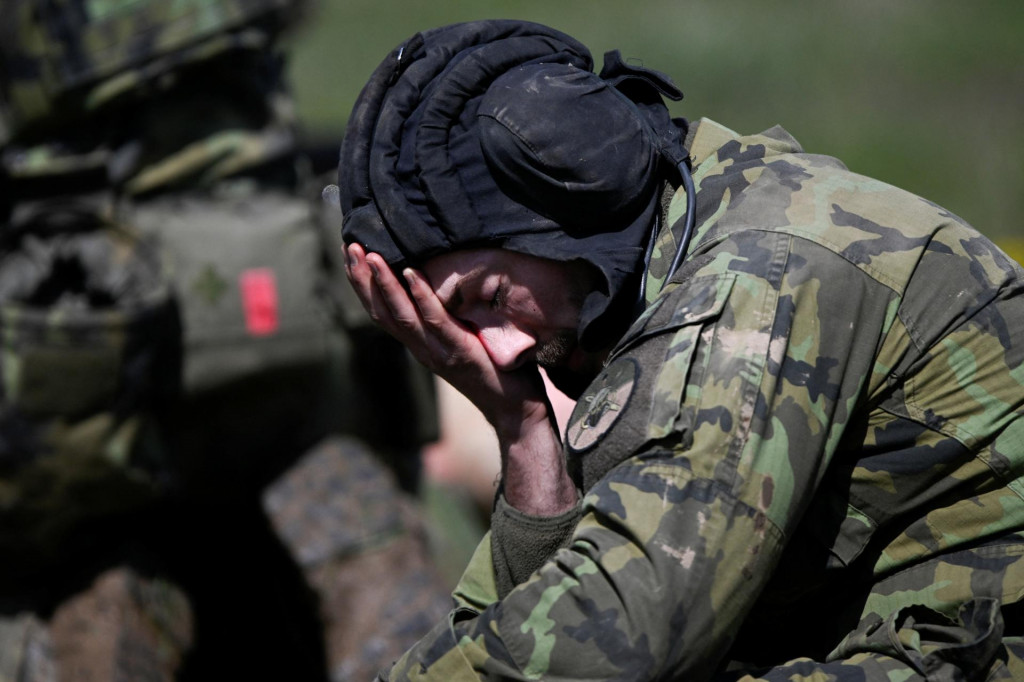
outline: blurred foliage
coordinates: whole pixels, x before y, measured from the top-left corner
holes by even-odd
[[[1024,4],[1018,0],[967,2],[960,0],[822,0],[812,3],[662,0],[644,2],[519,0],[320,0],[306,25],[290,37],[291,74],[300,112],[310,132],[319,137],[339,136],[356,96],[371,71],[391,49],[417,31],[447,23],[483,18],[518,18],[541,22],[569,33],[591,47],[598,69],[605,50],[620,48],[624,56],[672,75],[687,97],[671,107],[674,114],[694,119],[705,115],[745,134],[781,124],[810,151],[837,156],[854,170],[911,190],[953,211],[1022,256],[1020,217],[1024,210]]]

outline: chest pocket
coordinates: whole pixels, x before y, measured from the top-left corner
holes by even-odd
[[[646,444],[686,430],[689,422],[683,410],[686,386],[693,373],[702,371],[694,365],[701,340],[721,314],[732,290],[735,275],[694,277],[654,303],[636,322],[613,352],[606,367],[579,399],[569,421],[565,439],[571,470],[581,477],[584,490],[588,489],[614,466],[637,452]]]
[[[677,307],[670,320],[669,329],[676,328],[664,354],[654,384],[647,427],[647,437],[652,440],[664,438],[681,427],[680,421],[685,388],[700,338],[706,331],[710,323],[719,317],[729,296],[735,280],[735,276],[699,278],[687,284],[684,303]]]

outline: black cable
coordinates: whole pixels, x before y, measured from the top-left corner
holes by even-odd
[[[666,277],[666,281],[671,278],[681,264],[693,235],[695,224],[695,190],[692,177],[685,161],[679,163],[677,167],[681,175],[686,192],[687,202],[683,234]]]
[[[660,216],[656,215],[646,249],[644,259],[644,266],[641,278],[639,294],[637,299],[636,306],[638,311],[642,311],[646,304],[646,290],[649,266],[653,252],[655,243],[660,231]]]
[[[685,160],[677,165],[686,192],[687,202],[683,233],[665,280],[667,281],[674,274],[681,264],[693,235],[695,224],[695,187]],[[641,279],[639,292],[636,303],[636,309],[641,312],[646,306],[646,289],[649,265],[655,242],[659,234],[659,220],[657,216],[647,246],[644,261],[644,268]]]

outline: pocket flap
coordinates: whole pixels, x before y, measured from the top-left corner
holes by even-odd
[[[657,300],[638,318],[613,350],[609,359],[613,358],[645,338],[672,331],[680,327],[698,324],[715,317],[721,313],[735,283],[736,275],[730,273],[722,275],[712,275],[696,277],[690,279]]]

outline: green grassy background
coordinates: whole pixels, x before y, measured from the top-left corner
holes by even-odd
[[[904,187],[945,206],[997,240],[1021,260],[1024,250],[1024,70],[1024,3],[1019,0],[818,0],[811,2],[653,0],[649,2],[598,0],[319,0],[308,22],[289,37],[290,73],[299,109],[311,135],[338,136],[364,80],[387,53],[414,32],[441,24],[480,18],[522,18],[545,23],[573,35],[589,46],[599,67],[604,50],[620,48],[625,56],[672,75],[687,97],[672,112],[692,119],[707,115],[740,132],[755,132],[780,123],[810,151],[835,155],[855,170]]]

